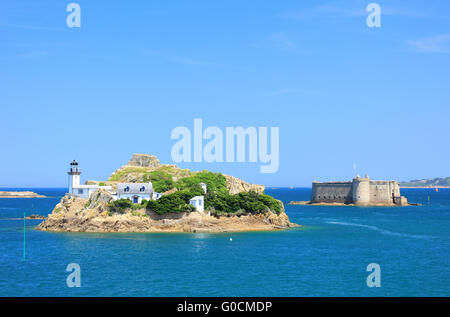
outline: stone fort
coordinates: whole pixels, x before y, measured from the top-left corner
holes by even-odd
[[[371,180],[367,174],[364,178],[358,176],[351,181],[343,182],[312,182],[312,188],[311,203],[333,203],[352,204],[364,206],[371,205],[407,205],[407,198],[400,195],[400,188],[397,181],[377,181]]]

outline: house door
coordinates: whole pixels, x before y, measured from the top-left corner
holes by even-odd
[[[137,204],[139,199],[137,196],[134,196],[133,199],[133,203]]]

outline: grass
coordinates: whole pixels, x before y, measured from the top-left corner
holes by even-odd
[[[145,167],[127,167],[122,169],[121,169],[112,174],[108,180],[109,181],[123,181],[126,179],[126,175],[133,173],[145,173],[149,172],[149,168]]]

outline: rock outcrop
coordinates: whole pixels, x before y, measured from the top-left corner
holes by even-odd
[[[126,166],[135,167],[139,167],[156,168],[160,166],[159,160],[156,156],[148,154],[137,154],[135,153],[130,160],[126,165]]]
[[[161,215],[141,209],[133,210],[126,210],[121,214],[109,214],[108,209],[108,203],[112,198],[108,192],[100,189],[89,199],[74,197],[67,195],[62,198],[60,203],[56,205],[53,211],[36,229],[46,231],[77,232],[200,232],[205,233],[251,231],[265,231],[291,228],[299,226],[290,222],[284,210],[278,214],[270,211],[264,214],[252,214],[237,216],[224,216],[218,217],[199,212],[169,213]]]
[[[31,220],[40,219],[38,220],[42,219],[45,219],[45,217],[41,215],[36,214],[32,214],[30,215],[25,217],[25,219]]]
[[[227,187],[231,195],[233,195],[241,192],[245,192],[254,191],[260,194],[264,193],[265,187],[264,185],[260,185],[248,183],[240,179],[233,176],[225,175]]]

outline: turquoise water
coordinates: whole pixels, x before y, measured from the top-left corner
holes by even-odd
[[[65,189],[31,189],[50,198],[32,199],[0,199],[0,296],[450,296],[450,190],[413,189],[401,191],[412,202],[423,202],[423,206],[370,208],[294,206],[286,205],[291,200],[309,200],[310,189],[293,189],[267,189],[267,193],[284,201],[290,220],[304,226],[289,231],[218,234],[119,234],[51,233],[33,230],[40,220],[26,220],[26,259],[23,261],[24,231],[23,213],[47,215],[64,193]],[[381,288],[366,287],[366,266],[373,261],[381,266]],[[66,287],[66,265],[77,262],[81,268],[81,288]]]

